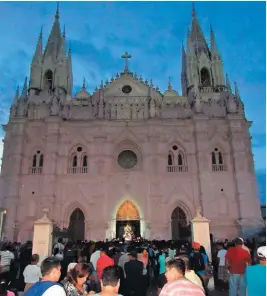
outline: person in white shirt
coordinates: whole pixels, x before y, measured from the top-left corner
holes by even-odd
[[[31,264],[27,265],[24,270],[23,275],[24,277],[25,287],[24,291],[26,291],[35,283],[39,281],[42,277],[40,266],[37,265],[39,261],[39,255],[37,254],[33,254],[31,260]]]
[[[218,280],[221,281],[221,289],[224,290],[228,288],[226,286],[228,281],[229,275],[226,265],[226,261],[225,258],[227,251],[224,247],[224,244],[222,243],[218,243],[217,246],[218,251],[217,255],[218,265]]]
[[[61,253],[62,251],[62,254],[64,250],[64,246],[62,242],[63,242],[62,238],[59,238],[57,243],[54,245],[53,250],[53,254],[56,255],[57,253]]]
[[[92,254],[90,258],[90,262],[91,262],[95,270],[96,270],[96,268],[97,262],[100,257],[100,251],[98,247],[97,246],[97,250],[93,253]]]
[[[42,263],[41,264],[41,269],[42,277],[41,281],[37,282],[30,287],[24,294],[24,296],[35,296],[39,295],[46,296],[66,296],[66,293],[62,285],[57,283],[59,280],[61,273],[61,265],[59,260],[54,257],[49,257],[45,259],[44,259]]]
[[[0,260],[1,273],[8,273],[10,270],[11,261],[14,260],[15,257],[13,253],[11,251],[10,253],[9,247],[6,247],[4,246],[1,251],[0,254],[1,259]]]

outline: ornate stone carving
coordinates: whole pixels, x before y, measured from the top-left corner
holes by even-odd
[[[116,220],[140,220],[140,217],[138,209],[136,207],[131,201],[127,200],[120,206],[120,207],[117,213]]]

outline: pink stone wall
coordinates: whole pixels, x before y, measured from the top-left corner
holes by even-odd
[[[246,141],[247,131],[245,120],[238,120],[240,132],[233,131],[230,137],[232,121],[199,119],[168,122],[155,119],[144,122],[130,122],[126,125],[122,120],[109,124],[105,121],[89,122],[65,122],[56,117],[51,117],[42,122],[21,120],[16,123],[9,123],[6,129],[5,146],[1,180],[2,194],[1,205],[7,209],[4,226],[4,236],[9,239],[18,239],[22,241],[32,238],[33,221],[42,216],[42,208],[49,208],[49,218],[54,220],[59,227],[68,227],[70,215],[75,208],[79,207],[85,215],[85,238],[90,239],[114,238],[116,213],[121,203],[127,199],[132,201],[138,208],[141,218],[141,235],[148,238],[171,239],[171,213],[178,205],[183,209],[189,222],[194,216],[196,205],[202,205],[203,215],[211,220],[211,231],[216,238],[232,238],[242,231],[261,225],[261,215],[250,151],[242,157],[242,142]],[[167,172],[167,159],[168,153],[174,143],[184,151],[189,172]],[[88,173],[67,174],[69,161],[72,151],[80,145],[88,157]],[[117,155],[124,149],[134,151],[138,159],[137,166],[130,170],[122,169],[117,162]],[[223,159],[226,171],[212,172],[211,153],[216,146],[223,152]],[[29,174],[32,164],[32,156],[39,149],[44,156],[44,166],[41,174]],[[21,148],[19,155],[14,154]]]

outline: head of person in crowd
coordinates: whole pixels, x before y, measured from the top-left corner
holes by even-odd
[[[239,237],[235,239],[235,246],[242,247],[244,243],[243,239]]]
[[[259,261],[260,264],[262,265],[266,265],[266,246],[262,246],[257,249],[257,254]]]
[[[182,278],[184,278],[185,272],[185,262],[181,259],[177,258],[179,259],[173,259],[166,262],[166,271],[165,275],[168,283],[173,282]]]
[[[39,261],[39,255],[37,254],[33,254],[31,258],[31,264],[33,265],[37,265]]]
[[[118,266],[109,266],[105,268],[104,268],[101,279],[101,289],[102,293],[109,294],[113,295],[118,293],[120,285],[120,272]]]
[[[7,296],[8,294],[8,282],[4,279],[3,278],[0,282],[0,296]]]
[[[130,259],[132,260],[136,260],[138,258],[138,254],[136,250],[134,249],[132,249],[130,253]]]
[[[88,264],[82,263],[77,263],[73,268],[69,270],[67,277],[67,280],[76,287],[77,286],[81,287],[85,282],[87,278],[90,274],[90,268]]]
[[[68,272],[75,267],[77,263],[75,262],[71,263],[70,262],[67,268],[67,272]]]
[[[61,266],[60,262],[57,258],[53,257],[49,257],[45,259],[44,259],[42,263],[41,264],[41,268],[42,280],[44,281],[48,281],[57,282],[59,279],[61,275]]]

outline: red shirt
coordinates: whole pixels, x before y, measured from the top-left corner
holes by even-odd
[[[100,257],[97,261],[96,267],[96,271],[98,278],[99,282],[100,281],[102,274],[103,271],[105,267],[112,266],[114,265],[114,260],[105,254],[101,252]]]
[[[228,263],[230,273],[235,274],[245,274],[247,264],[249,264],[251,260],[249,252],[241,247],[242,246],[238,246],[234,247],[231,247],[227,252],[225,257]]]

